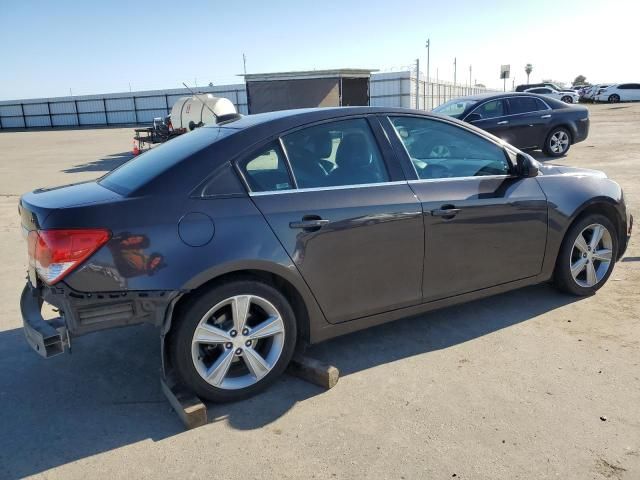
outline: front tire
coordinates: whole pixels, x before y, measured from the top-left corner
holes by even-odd
[[[570,104],[574,103],[573,102],[573,100],[571,96],[565,96],[560,99],[565,103]]]
[[[620,98],[619,95],[615,94],[613,94],[608,97],[608,102],[611,103],[618,103],[620,102]]]
[[[238,280],[222,284],[203,293],[188,304],[179,314],[173,331],[170,337],[170,353],[177,372],[182,381],[200,397],[216,402],[226,402],[240,400],[256,394],[270,386],[286,368],[295,350],[297,338],[296,320],[292,309],[285,297],[272,286],[253,280]]]
[[[592,214],[584,217],[575,222],[569,229],[566,234],[556,262],[554,277],[555,284],[562,291],[578,296],[585,296],[593,294],[606,283],[612,271],[617,256],[618,246],[616,231],[614,225],[606,216],[599,214]]]
[[[569,131],[563,127],[556,127],[549,133],[545,141],[545,145],[543,149],[545,154],[552,157],[561,157],[567,153],[571,145],[571,136]]]

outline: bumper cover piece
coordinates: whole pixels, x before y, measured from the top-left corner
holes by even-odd
[[[44,358],[48,358],[63,353],[67,342],[67,334],[65,324],[63,318],[57,318],[50,320],[44,320],[41,311],[42,303],[41,290],[33,287],[28,283],[23,290],[20,301],[21,314],[22,314],[25,336],[30,346],[39,354]]]

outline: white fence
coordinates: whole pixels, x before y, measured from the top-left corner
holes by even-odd
[[[419,90],[418,102],[416,102],[416,77],[413,71],[372,74],[370,86],[370,105],[375,106],[411,108],[430,110],[451,99],[463,96],[494,92],[494,90],[478,87],[471,87],[443,81],[426,81],[426,76],[421,74],[418,90]]]
[[[21,128],[70,127],[146,124],[152,123],[154,117],[162,117],[168,115],[174,103],[181,97],[192,94],[187,88],[79,96],[7,101],[0,101],[0,129]],[[193,90],[199,93],[210,93],[216,96],[227,98],[232,101],[240,113],[247,113],[247,97],[244,83],[213,87],[200,87]]]

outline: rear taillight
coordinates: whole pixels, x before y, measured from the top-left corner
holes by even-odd
[[[94,253],[110,239],[110,231],[102,229],[72,229],[68,230],[41,230],[28,232],[28,241],[29,262],[36,270],[40,278],[48,284],[53,284],[60,280]]]

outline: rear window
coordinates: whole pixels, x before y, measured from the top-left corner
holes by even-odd
[[[215,142],[237,131],[237,129],[217,127],[203,127],[169,141],[152,149],[129,161],[100,179],[99,183],[105,187],[124,195],[136,190],[157,176],[193,154]]]

